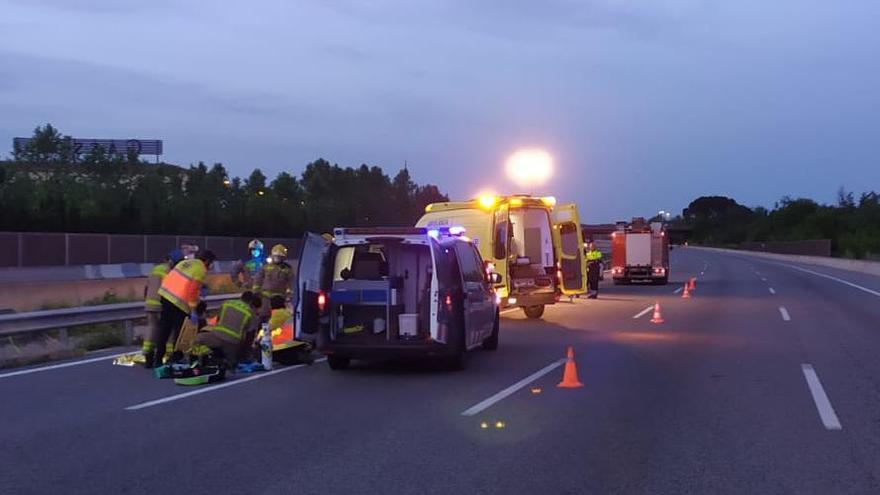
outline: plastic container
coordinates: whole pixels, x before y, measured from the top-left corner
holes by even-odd
[[[272,353],[273,349],[271,337],[271,333],[269,330],[268,324],[264,323],[262,326],[263,335],[260,341],[261,355],[261,364],[265,370],[272,370]]]
[[[399,333],[400,337],[407,338],[416,337],[418,333],[418,314],[414,313],[409,314],[405,313],[401,313],[398,317],[399,325]]]
[[[375,318],[373,321],[373,333],[376,334],[384,333],[386,329],[385,319],[381,318]]]

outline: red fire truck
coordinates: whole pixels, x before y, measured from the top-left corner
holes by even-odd
[[[668,236],[661,222],[648,223],[644,218],[634,218],[630,223],[618,222],[616,231],[612,233],[612,277],[615,285],[628,284],[634,281],[649,281],[655,284],[665,285],[668,281],[669,275],[669,253]]]

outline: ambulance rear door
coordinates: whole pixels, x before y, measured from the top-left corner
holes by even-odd
[[[567,204],[556,207],[552,212],[551,216],[553,223],[553,236],[559,272],[559,283],[562,294],[567,295],[582,294],[586,292],[586,265],[583,252],[582,231],[576,205],[572,204]]]

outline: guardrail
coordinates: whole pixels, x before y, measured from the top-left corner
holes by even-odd
[[[123,303],[28,312],[0,315],[0,337],[4,337],[23,334],[51,331],[58,331],[58,340],[67,345],[67,330],[74,327],[111,322],[124,322],[124,344],[130,344],[134,337],[134,321],[145,319],[144,302],[133,302]],[[218,308],[224,301],[240,297],[236,294],[228,294],[212,295],[205,298],[209,310]]]

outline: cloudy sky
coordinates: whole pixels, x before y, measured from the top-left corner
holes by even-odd
[[[318,156],[343,165],[372,164],[396,171],[406,161],[418,183],[433,182],[458,200],[484,189],[517,192],[501,173],[506,156],[520,147],[542,147],[555,155],[557,171],[543,191],[577,202],[588,222],[612,221],[665,209],[677,212],[698,195],[724,194],[748,205],[771,205],[785,194],[832,201],[838,188],[880,191],[880,1],[698,0],[423,0],[126,1],[122,0],[0,0],[0,150],[10,149],[12,136],[28,136],[35,125],[47,122],[76,137],[164,139],[167,161],[183,164],[220,161],[239,176],[258,166],[271,176],[284,169],[296,173]]]

